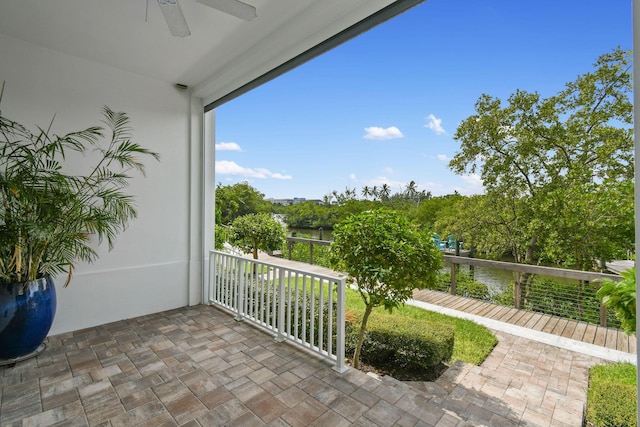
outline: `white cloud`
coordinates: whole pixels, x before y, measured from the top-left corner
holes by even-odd
[[[380,140],[384,140],[395,139],[404,137],[401,131],[395,126],[392,126],[387,128],[375,127],[369,127],[365,128],[366,133],[364,136],[365,139]]]
[[[383,173],[390,175],[393,174],[393,169],[390,167],[386,167],[383,169]]]
[[[355,181],[357,180],[355,173],[351,173],[349,176],[350,180]]]
[[[427,117],[428,122],[425,126],[433,131],[438,135],[440,135],[446,133],[445,129],[442,127],[441,122],[442,124],[442,119],[438,119],[435,115],[431,114]]]
[[[223,142],[215,144],[215,151],[242,151],[240,146],[237,143],[233,142]]]
[[[449,159],[449,157],[447,155],[443,154],[438,154],[437,157],[438,160],[443,161],[448,161]]]
[[[468,184],[473,187],[482,187],[483,185],[483,181],[480,175],[473,173],[474,174],[465,175],[461,176],[461,179]]]
[[[464,186],[455,186],[451,189],[450,194],[454,190],[458,191],[460,194],[465,195],[483,194],[484,190],[482,178],[477,174],[462,175],[460,178],[464,183]]]
[[[239,165],[232,161],[224,161],[215,161],[215,170],[216,174],[231,175],[241,176],[246,178],[269,179],[288,180],[292,179],[292,176],[278,173],[274,173],[264,168],[247,168]]]

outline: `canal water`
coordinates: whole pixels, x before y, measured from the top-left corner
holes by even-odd
[[[513,272],[504,270],[497,269],[478,266],[475,266],[473,275],[474,281],[486,284],[491,295],[494,295],[502,293],[508,290],[510,285],[514,279]],[[468,273],[470,265],[461,265],[459,270]],[[446,263],[446,271],[450,271],[449,263]]]
[[[292,235],[293,232],[295,232],[297,237],[307,238],[319,240],[325,240],[332,241],[333,237],[332,230],[324,230],[320,231],[319,229],[312,229],[292,228],[288,228],[288,235]]]

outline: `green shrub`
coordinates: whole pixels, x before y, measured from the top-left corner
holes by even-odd
[[[300,262],[309,263],[310,259],[310,244],[302,242],[296,242],[292,244],[291,259]],[[313,245],[313,265],[316,265],[329,268],[330,265],[329,261],[330,251],[330,246],[317,245]],[[286,258],[289,258],[289,243],[287,241],[282,247],[282,252]],[[296,237],[305,238],[311,238],[309,235],[299,235]]]
[[[227,237],[227,230],[220,225],[219,224],[215,224],[215,231],[214,235],[215,239],[214,244],[215,244],[214,248],[217,250],[222,250],[224,246],[224,243],[228,240]]]
[[[637,405],[636,367],[628,363],[611,364],[591,367],[586,414],[586,425],[602,427],[616,427],[637,426]]]
[[[616,282],[609,280],[602,280],[602,287],[597,291],[597,296],[607,308],[612,309],[617,317],[621,322],[621,327],[628,334],[636,333],[636,270],[635,267],[621,273],[623,280]]]
[[[454,338],[454,328],[450,326],[396,315],[373,313],[369,320],[361,355],[363,361],[374,366],[395,366],[408,369],[428,370],[442,363],[450,360],[453,352]],[[354,351],[358,335],[362,311],[350,310],[347,319],[347,329],[346,346],[349,353]]]
[[[470,274],[461,271],[456,273],[456,295],[482,300],[491,300],[491,295],[487,285],[473,280]],[[451,275],[450,271],[445,273],[439,273],[437,281],[437,290],[450,293]]]

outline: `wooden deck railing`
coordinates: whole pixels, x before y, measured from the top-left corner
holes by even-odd
[[[457,286],[456,273],[460,265],[478,266],[514,272],[514,297],[513,306],[518,309],[524,308],[523,306],[525,287],[525,283],[522,279],[524,274],[545,276],[564,279],[575,279],[577,284],[592,283],[599,283],[602,279],[619,280],[623,278],[618,275],[550,267],[505,262],[448,255],[443,255],[443,259],[451,265],[451,275],[450,294],[457,295]],[[607,314],[606,307],[600,303],[600,325],[607,326]],[[549,289],[549,295],[551,298],[556,297],[553,293],[553,289]],[[577,297],[579,299],[579,293]]]
[[[606,307],[595,301],[595,291],[599,286],[599,281],[603,279],[620,280],[618,275],[567,269],[488,260],[450,255],[445,252],[443,256],[444,261],[451,265],[451,280],[449,292],[454,295],[458,295],[457,282],[457,274],[459,265],[476,266],[514,272],[513,300],[510,305],[519,309],[527,308],[528,298],[525,278],[529,275],[544,276],[560,279],[565,279],[575,280],[575,287],[567,293],[563,294],[557,289],[550,288],[546,296],[548,305],[552,303],[571,308],[579,307],[579,311],[588,311],[587,315],[591,322],[606,326],[614,319],[607,315]],[[314,264],[314,246],[330,246],[331,241],[293,237],[287,237],[287,258],[292,259],[293,244],[303,244],[309,246],[309,263]],[[561,313],[551,312],[547,314],[563,315]]]
[[[301,243],[309,245],[309,264],[313,264],[313,245],[324,246],[330,246],[332,242],[331,241],[312,239],[293,237],[287,237],[287,241],[288,255],[287,259],[292,259],[292,252],[294,243]]]

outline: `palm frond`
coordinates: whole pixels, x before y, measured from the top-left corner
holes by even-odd
[[[58,137],[51,132],[53,121],[45,128],[37,127],[34,132],[0,114],[0,281],[34,280],[38,275],[67,273],[70,281],[76,262],[93,262],[97,257],[92,236],[96,237],[98,242],[106,241],[110,250],[113,246],[116,238],[137,215],[135,197],[124,192],[133,176],[127,172],[134,169],[143,176],[145,171],[141,158],[147,156],[159,159],[159,155],[131,141],[132,130],[127,115],[104,106],[102,120],[111,134],[105,137],[105,128],[94,126]],[[98,157],[87,175],[72,175],[64,172],[64,162],[68,151],[86,154],[88,147]]]

